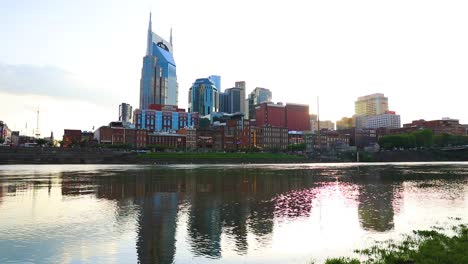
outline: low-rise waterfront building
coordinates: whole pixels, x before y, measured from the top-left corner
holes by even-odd
[[[158,132],[160,133],[148,133],[147,138],[147,144],[150,145],[156,145],[160,146],[164,148],[179,149],[186,149],[186,135],[184,134]]]
[[[320,151],[318,152],[331,151],[345,151],[349,149],[350,143],[350,136],[345,134],[341,134],[336,131],[329,131],[323,130],[320,134],[307,132],[303,134],[304,143],[306,144],[306,152],[313,152]]]
[[[2,121],[0,121],[0,144],[10,144],[11,142],[11,137],[12,131],[8,128],[7,124]]]
[[[288,127],[260,126],[254,128],[252,136],[253,137],[252,142],[254,142],[254,146],[267,151],[285,151],[288,146]]]
[[[149,109],[145,110],[137,109],[134,112],[134,125],[136,129],[142,129],[147,130],[151,132],[174,132],[182,128],[187,127],[197,127],[199,120],[199,113],[191,113],[185,112],[185,109],[181,109],[176,106],[168,105],[150,105]]]
[[[467,135],[466,127],[464,125],[460,124],[458,119],[444,118],[437,120],[433,120],[427,121],[423,119],[412,121],[412,123],[404,124],[403,127],[406,128],[431,129],[435,135],[447,134],[456,135]]]

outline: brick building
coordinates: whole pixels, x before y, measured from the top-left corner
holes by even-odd
[[[269,126],[274,127],[286,127],[290,131],[310,131],[311,127],[309,111],[309,105],[292,104],[288,104],[285,106],[279,103],[275,104],[265,102],[267,103],[262,103],[256,107],[255,118],[257,127]]]
[[[276,127],[286,127],[286,113],[285,106],[279,103],[275,104],[266,102],[267,103],[262,103],[256,107],[255,118],[257,126],[260,127],[268,125]]]
[[[311,127],[309,111],[309,105],[295,104],[288,103],[285,108],[286,114],[286,127],[287,127],[289,131],[310,131]]]
[[[150,145],[158,145],[167,148],[181,149],[185,149],[186,147],[186,135],[182,134],[170,133],[148,133],[147,138],[147,144]]]
[[[129,129],[121,127],[103,126],[99,128],[94,132],[94,138],[98,144],[128,144],[133,147],[142,148],[146,147],[147,143],[147,131],[145,130]]]
[[[283,151],[287,149],[288,145],[288,129],[285,127],[261,126],[263,127],[254,127],[252,135],[251,143],[253,141],[253,145],[260,148],[264,150],[275,151]]]
[[[435,135],[447,134],[456,135],[467,135],[467,131],[465,126],[459,123],[459,120],[455,119],[445,118],[438,120],[425,121],[424,119],[412,121],[412,123],[404,124],[403,127],[406,128],[431,129]]]
[[[74,144],[78,144],[81,143],[82,130],[69,129],[65,129],[64,131],[63,138],[63,142],[62,146],[65,147],[69,147]]]

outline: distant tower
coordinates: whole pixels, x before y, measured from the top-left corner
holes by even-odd
[[[143,110],[149,109],[150,104],[173,105],[178,105],[178,86],[176,72],[176,66],[173,55],[172,38],[172,32],[169,41],[164,39],[152,31],[152,27],[151,12],[150,15],[147,36],[147,47],[145,56],[143,58],[143,63],[140,82],[140,101],[139,108]]]
[[[39,121],[39,108],[38,106],[37,113],[37,118],[36,122],[37,120],[36,126],[35,135],[38,139],[40,136]]]

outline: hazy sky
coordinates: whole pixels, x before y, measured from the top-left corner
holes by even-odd
[[[449,117],[460,119],[462,123],[468,123],[467,97],[468,89],[468,2],[419,0],[367,1],[332,0],[323,1],[225,0],[168,0],[164,1],[82,0],[78,1],[52,0],[0,0],[0,119],[6,122],[12,129],[25,131],[26,122],[30,134],[35,126],[35,110],[40,107],[40,126],[42,135],[48,135],[52,129],[56,135],[61,136],[64,128],[89,130],[118,119],[118,104],[124,101],[138,107],[140,73],[145,49],[149,9],[153,11],[153,31],[168,39],[171,25],[174,33],[174,54],[177,65],[180,106],[187,107],[187,90],[195,79],[214,74],[222,76],[222,89],[233,87],[235,81],[246,80],[248,93],[257,86],[272,89],[274,101],[311,104],[311,112],[316,112],[316,97],[320,96],[321,119],[335,120],[354,114],[354,102],[358,96],[380,92],[388,96],[390,109],[400,114],[403,124],[415,119],[434,119]]]

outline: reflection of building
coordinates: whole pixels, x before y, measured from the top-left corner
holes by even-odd
[[[364,175],[360,175],[362,182],[359,186],[359,199],[358,212],[359,220],[363,229],[384,232],[394,228],[394,213],[393,202],[395,198],[395,193],[394,186],[382,179],[382,172],[377,169],[372,169],[368,167],[370,171]]]
[[[220,213],[222,205],[222,199],[217,195],[201,193],[196,193],[193,198],[190,213],[189,228],[188,232],[191,240],[191,245],[194,249],[197,255],[207,256],[217,258],[221,257],[221,242],[222,224],[220,216]]]
[[[188,108],[189,106],[188,112],[192,113],[197,112],[202,116],[208,115],[213,112],[218,112],[219,106],[219,96],[218,91],[215,85],[211,79],[207,78],[202,78],[196,80],[192,85],[189,90],[189,97]]]
[[[138,258],[139,263],[174,263],[176,229],[179,200],[177,193],[170,192],[168,193],[156,193],[152,195],[143,197],[137,200],[137,203],[140,204],[141,211],[139,217],[137,246]]]
[[[178,88],[176,72],[176,65],[173,57],[172,34],[172,30],[169,42],[152,32],[151,13],[147,35],[147,49],[145,57],[143,59],[143,64],[140,85],[140,109],[147,110],[150,104],[174,105],[178,105]]]

